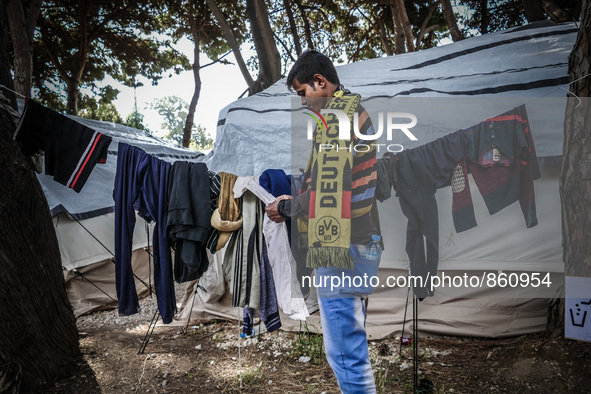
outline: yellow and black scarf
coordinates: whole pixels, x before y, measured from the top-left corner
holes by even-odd
[[[309,268],[334,267],[350,269],[354,268],[354,264],[349,252],[351,233],[351,200],[353,156],[353,139],[339,140],[339,121],[336,115],[329,113],[325,116],[327,128],[323,124],[316,127],[314,135],[314,145],[309,158],[304,178],[311,179],[310,185],[303,185],[310,188],[309,214],[307,224],[304,217],[298,224],[301,234],[306,234],[308,250],[306,264]],[[354,126],[352,120],[360,100],[359,95],[344,96],[340,91],[326,104],[325,109],[341,110],[348,115],[350,127]]]

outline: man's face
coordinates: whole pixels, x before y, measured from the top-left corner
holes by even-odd
[[[301,99],[301,104],[318,112],[322,109],[330,97],[332,97],[332,92],[329,92],[325,84],[315,78],[312,87],[312,85],[294,80],[292,86],[293,88]]]

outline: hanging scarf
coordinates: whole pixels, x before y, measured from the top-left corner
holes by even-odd
[[[316,127],[314,135],[314,144],[305,173],[305,179],[311,178],[308,222],[302,221],[298,223],[299,229],[307,235],[307,242],[308,250],[306,264],[309,268],[332,267],[354,269],[354,264],[349,252],[351,233],[351,191],[353,158],[352,143],[352,137],[348,140],[339,140],[339,122],[337,116],[331,113],[325,115],[326,124],[328,128],[323,124]],[[360,97],[356,95],[350,96],[344,96],[339,90],[324,108],[340,110],[347,114],[351,127],[353,116],[359,104]]]

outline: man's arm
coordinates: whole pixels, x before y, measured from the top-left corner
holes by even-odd
[[[267,214],[270,219],[278,223],[290,218],[294,218],[308,213],[310,193],[309,190],[295,197],[284,195],[280,196],[272,203],[265,208]]]

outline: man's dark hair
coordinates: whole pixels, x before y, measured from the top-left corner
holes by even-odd
[[[295,79],[301,84],[306,83],[314,87],[314,75],[319,74],[325,77],[330,82],[339,85],[340,83],[338,75],[332,62],[328,57],[317,51],[311,50],[305,50],[298,58],[292,67],[287,77],[286,85],[291,89]]]

